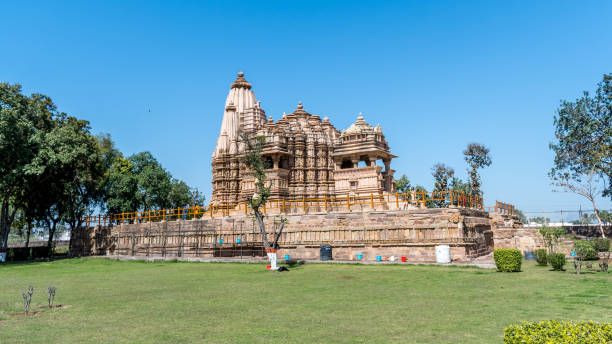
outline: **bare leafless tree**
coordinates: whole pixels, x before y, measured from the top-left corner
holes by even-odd
[[[596,204],[596,197],[601,191],[599,188],[601,184],[599,176],[592,170],[587,173],[578,175],[567,173],[562,175],[558,175],[553,178],[553,184],[562,189],[562,191],[573,193],[584,197],[590,201],[594,210],[594,214],[597,219],[602,238],[605,238],[605,233],[602,225],[602,221],[599,215],[599,211]]]

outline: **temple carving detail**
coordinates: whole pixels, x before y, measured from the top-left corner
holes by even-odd
[[[271,189],[271,200],[319,199],[368,194],[381,195],[395,192],[393,180],[394,170],[390,169],[391,160],[396,157],[391,153],[380,126],[370,126],[360,113],[356,122],[344,131],[337,130],[329,120],[306,112],[300,102],[292,113],[283,115],[276,123],[271,117],[267,119],[265,112],[261,107],[243,73],[239,73],[237,78],[231,85],[226,102],[220,133],[212,158],[212,192],[211,203],[217,205],[242,203],[254,194],[254,179],[242,160],[245,149],[240,133],[253,137],[262,136],[266,138],[263,154],[269,168],[266,170],[267,182]]]

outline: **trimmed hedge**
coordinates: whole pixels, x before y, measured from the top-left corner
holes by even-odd
[[[549,254],[547,258],[553,268],[554,271],[564,271],[564,268],[563,268],[566,263],[566,258],[564,254],[560,253],[551,253],[553,254]]]
[[[7,261],[22,261],[40,258],[45,258],[49,257],[49,248],[46,246],[38,246],[36,247],[31,247],[27,248],[23,247],[8,248],[7,253]]]
[[[521,251],[517,249],[498,249],[494,251],[494,258],[498,271],[505,272],[521,272],[522,256]]]
[[[575,344],[579,343],[586,344],[593,344],[608,343],[612,342],[612,323],[598,323],[591,321],[572,322],[548,320],[550,321],[532,322],[523,322],[520,324],[510,326],[504,330],[504,344],[546,344],[550,343],[567,344]]]
[[[547,257],[548,254],[546,249],[538,249],[536,250],[535,251],[537,264],[541,266],[546,266],[548,262]]]

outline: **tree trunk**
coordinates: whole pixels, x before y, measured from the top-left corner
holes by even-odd
[[[605,233],[602,224],[602,222],[598,213],[598,210],[596,206],[595,202],[593,198],[591,198],[591,202],[594,210],[594,213],[598,221],[600,232],[602,236],[602,238],[605,238]]]
[[[29,221],[27,225],[26,239],[25,248],[27,249],[29,246],[30,239],[31,233],[31,227],[32,225]]]
[[[53,238],[56,230],[56,226],[58,221],[52,221],[52,224],[49,229],[48,247],[49,253],[49,258],[52,258],[53,256],[53,251],[52,253],[53,247]]]

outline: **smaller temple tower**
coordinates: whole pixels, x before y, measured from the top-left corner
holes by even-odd
[[[378,195],[385,193],[394,193],[393,175],[395,171],[390,169],[391,160],[397,156],[390,153],[388,144],[382,132],[380,125],[374,127],[368,124],[360,113],[356,122],[342,132],[334,152],[335,170],[334,176],[335,182],[335,190],[337,195],[355,195],[372,193]],[[375,164],[378,160],[382,161],[384,168]],[[364,162],[364,166],[359,166],[359,162]]]

